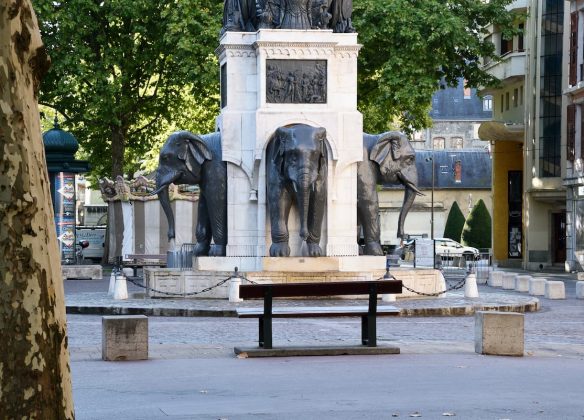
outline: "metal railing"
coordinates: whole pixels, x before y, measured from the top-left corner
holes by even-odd
[[[492,266],[492,257],[491,250],[481,250],[478,255],[467,254],[463,255],[459,254],[446,252],[436,256],[435,260],[436,264],[436,268],[441,270],[445,278],[449,279],[453,279],[465,277],[468,272],[472,272],[476,274],[478,280],[487,278]]]
[[[189,270],[192,268],[193,257],[196,244],[192,243],[183,243],[179,251],[168,251],[167,255],[167,268],[178,268],[184,271]]]

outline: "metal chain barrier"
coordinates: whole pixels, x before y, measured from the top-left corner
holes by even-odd
[[[203,293],[208,292],[224,284],[231,279],[237,276],[231,276],[227,278],[222,280],[216,284],[196,292],[184,293],[179,293],[181,294],[167,292],[155,289],[138,283],[130,278],[126,278],[129,282],[137,286],[150,291],[168,296],[178,297],[182,297],[195,296]]]
[[[436,297],[444,294],[450,291],[454,290],[458,290],[464,287],[466,281],[466,277],[461,280],[452,286],[446,288],[446,290],[440,292],[430,293],[420,292],[408,287],[404,285],[402,280],[402,288],[403,288],[411,292],[421,296]],[[385,275],[376,280],[399,280],[389,273],[388,269]]]

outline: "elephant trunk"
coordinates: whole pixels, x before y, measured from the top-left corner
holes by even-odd
[[[169,242],[170,241],[175,238],[175,224],[174,215],[171,207],[169,193],[169,185],[173,182],[180,177],[180,173],[173,176],[168,180],[164,180],[162,175],[158,171],[156,182],[156,190],[153,194],[157,194],[161,205],[166,216],[168,224],[168,229],[167,234]]]
[[[415,198],[418,194],[418,191],[416,189],[412,188],[407,184],[404,194],[404,198],[401,211],[400,212],[398,222],[398,226],[397,237],[403,239],[404,235],[404,227],[405,219],[407,215],[413,204]]]
[[[413,204],[414,200],[417,195],[424,195],[417,187],[418,180],[417,171],[415,171],[415,165],[406,173],[399,172],[397,175],[401,183],[405,186],[404,199],[402,204],[402,208],[399,215],[397,237],[403,239],[404,235],[404,225],[406,217]]]
[[[305,242],[309,236],[308,229],[308,217],[310,198],[310,178],[309,174],[302,174],[298,180],[298,184],[297,198],[298,208],[300,215],[300,236]]]

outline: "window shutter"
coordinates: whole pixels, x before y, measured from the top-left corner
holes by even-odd
[[[571,25],[570,48],[570,53],[569,76],[569,85],[573,86],[577,84],[577,55],[578,25],[578,18],[579,12],[572,12],[571,15]]]
[[[572,104],[567,107],[567,160],[573,162],[575,159],[575,133],[576,105]]]

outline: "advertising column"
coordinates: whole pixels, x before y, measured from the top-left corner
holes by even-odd
[[[75,174],[60,172],[55,175],[54,201],[55,209],[55,220],[62,264],[67,265],[75,264],[75,222]]]

